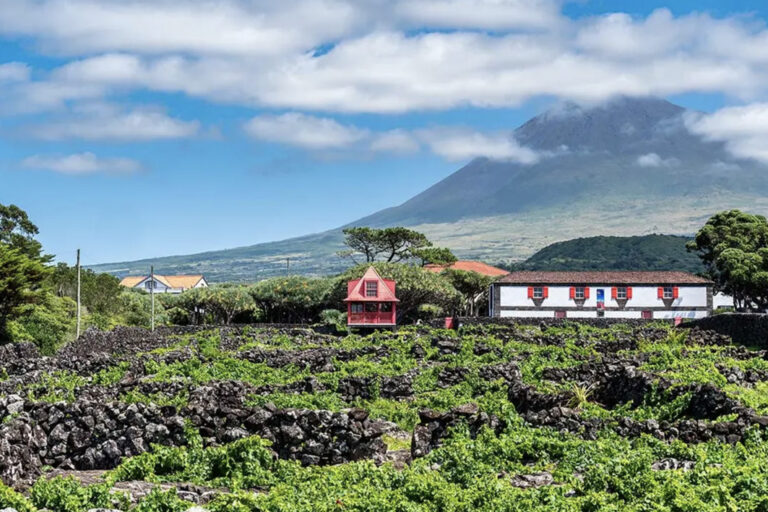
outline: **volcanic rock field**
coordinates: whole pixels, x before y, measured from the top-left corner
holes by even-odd
[[[450,331],[419,326],[361,336],[321,334],[311,329],[250,327],[164,328],[155,332],[122,327],[109,332],[89,331],[53,357],[42,357],[31,343],[0,346],[0,506],[18,510],[185,510],[196,506],[211,510],[545,510],[554,502],[562,510],[687,510],[719,485],[720,503],[751,504],[739,510],[761,510],[760,488],[768,487],[765,433],[768,422],[768,353],[734,344],[729,338],[706,330],[679,330],[660,324],[594,327],[572,323],[541,325],[476,325]],[[677,508],[671,507],[669,493],[696,496]],[[758,480],[749,485],[741,471]]]

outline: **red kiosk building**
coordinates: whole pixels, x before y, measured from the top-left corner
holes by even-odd
[[[396,285],[395,281],[383,279],[373,267],[369,267],[361,279],[348,281],[348,294],[345,300],[348,308],[347,321],[348,327],[396,327],[397,310]]]

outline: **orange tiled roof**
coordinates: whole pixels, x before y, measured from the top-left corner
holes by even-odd
[[[469,271],[492,277],[502,276],[507,274],[510,272],[478,261],[472,261],[460,260],[450,265],[443,265],[429,264],[424,267],[428,270],[437,273],[441,272],[447,268],[458,270]]]
[[[142,281],[146,279],[147,276],[127,276],[121,280],[120,285],[131,288],[136,286]]]
[[[181,288],[188,289],[192,288],[196,285],[203,279],[203,275],[179,275],[175,276],[163,276],[168,282],[172,288]]]
[[[191,289],[203,279],[203,275],[186,275],[168,276],[156,274],[153,277],[159,282],[170,288]],[[149,278],[149,276],[129,276],[122,279],[120,284],[127,287],[132,288],[138,285],[145,280]]]

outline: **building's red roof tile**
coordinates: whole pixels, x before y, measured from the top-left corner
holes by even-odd
[[[502,276],[507,274],[510,272],[478,261],[471,261],[461,260],[449,265],[427,264],[424,268],[430,271],[437,273],[441,272],[447,268],[457,270],[470,271],[493,277]]]
[[[521,271],[510,273],[497,282],[511,284],[601,284],[605,285],[614,284],[633,284],[637,285],[646,284],[654,285],[671,284],[712,284],[709,280],[686,272],[678,271]]]

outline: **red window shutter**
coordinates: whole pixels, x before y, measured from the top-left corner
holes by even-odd
[[[659,299],[663,299],[664,295],[664,289],[663,287],[659,287],[657,291],[657,295]]]
[[[611,291],[611,295],[612,299],[616,300],[617,298],[617,289],[616,287],[612,287]]]
[[[678,287],[674,287],[673,290],[673,298],[676,299],[679,297],[679,289]]]
[[[585,299],[589,299],[590,295],[590,289],[589,287],[585,287],[584,290],[584,297]]]
[[[534,290],[533,287],[528,287],[528,298],[530,299],[534,298],[533,297]]]
[[[626,295],[627,299],[632,299],[632,289],[631,287],[627,287],[627,290]]]
[[[543,298],[548,298],[548,287],[543,287]]]
[[[570,287],[569,293],[570,299],[574,299],[575,297],[575,287]]]

